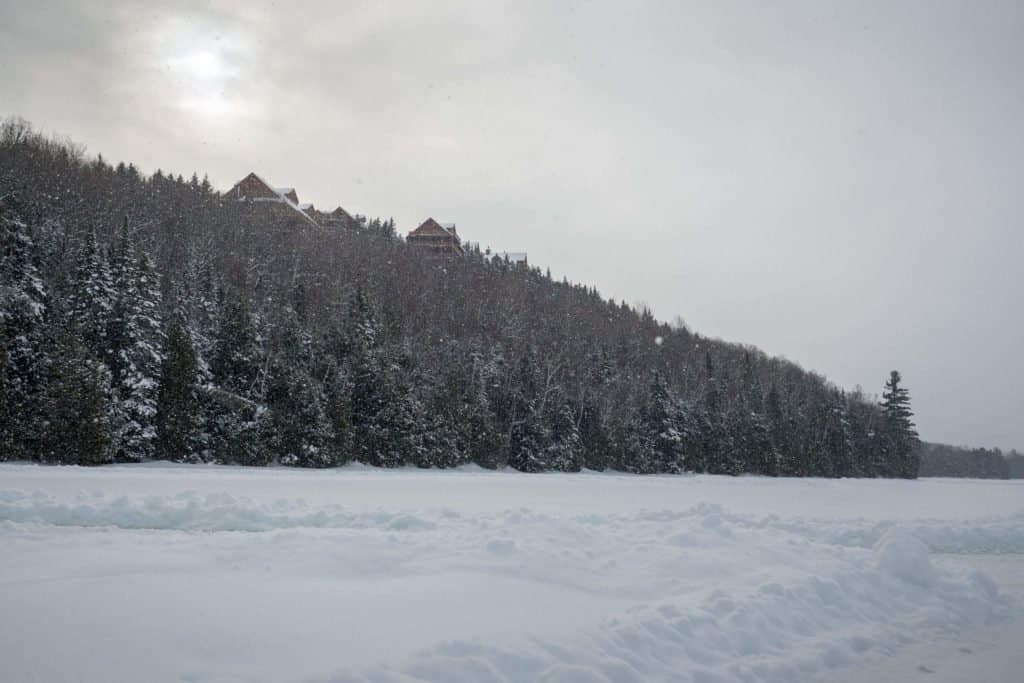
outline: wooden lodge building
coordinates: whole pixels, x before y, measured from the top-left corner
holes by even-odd
[[[429,258],[440,259],[449,259],[463,256],[468,252],[472,253],[479,252],[479,245],[474,242],[463,242],[457,231],[454,223],[440,223],[429,217],[417,228],[409,232],[406,241],[409,246],[419,251]],[[493,252],[488,248],[480,254],[487,262],[503,262],[519,267],[528,267],[527,253],[523,252]]]
[[[465,253],[454,223],[448,224],[440,224],[432,218],[428,218],[418,227],[407,235],[406,241],[409,245],[427,255],[433,257],[441,258],[461,256]]]
[[[295,187],[274,187],[256,173],[250,173],[225,194],[225,198],[241,201],[266,203],[269,209],[282,212],[290,217],[299,217],[310,224],[325,227],[354,227],[357,221],[340,206],[328,213],[320,212],[310,203],[300,203]]]
[[[311,203],[301,203],[294,187],[275,187],[255,173],[250,173],[223,195],[224,199],[251,203],[255,206],[262,206],[286,220],[295,220],[319,227],[356,228],[360,224],[340,206],[328,213],[320,212]],[[474,253],[480,250],[475,243],[463,243],[454,223],[440,223],[428,217],[422,224],[408,233],[405,243],[429,258],[446,259],[462,257],[469,251]],[[519,252],[492,252],[489,247],[482,255],[486,261],[500,261],[527,268],[527,254]]]

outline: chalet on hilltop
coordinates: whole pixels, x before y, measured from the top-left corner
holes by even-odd
[[[480,253],[485,261],[506,263],[519,267],[528,267],[527,253],[523,252],[492,252],[489,247],[481,253],[478,242],[463,242],[454,223],[440,223],[429,217],[417,228],[409,232],[406,241],[408,245],[429,258],[453,258],[462,256],[468,253],[473,254]]]
[[[292,187],[275,187],[255,173],[250,173],[222,196],[228,200],[256,203],[266,207],[268,211],[278,211],[283,218],[299,218],[315,226],[355,229],[361,224],[340,206],[329,212],[321,212],[309,203],[300,203],[296,189]],[[464,243],[454,223],[440,223],[431,217],[407,234],[406,244],[430,259],[450,259],[480,253],[479,244],[472,242]],[[527,254],[523,252],[492,252],[489,246],[482,255],[485,261],[506,263],[521,267],[528,267]]]
[[[225,194],[225,198],[243,201],[266,203],[270,207],[278,208],[300,216],[311,224],[322,226],[343,227],[353,227],[357,222],[340,206],[328,213],[318,211],[312,203],[300,203],[296,189],[292,187],[275,187],[255,173],[250,173]]]
[[[461,240],[458,234],[454,223],[444,224],[439,223],[432,218],[428,218],[418,227],[408,234],[406,241],[409,245],[429,256],[440,258],[462,256],[464,252]]]
[[[312,205],[302,205],[306,208],[300,208],[297,194],[294,188],[279,188],[273,186],[255,173],[250,173],[226,193],[225,197],[239,201],[258,202],[266,203],[275,209],[284,209],[299,215],[310,223],[316,225],[317,223],[307,212],[313,209]]]
[[[317,222],[323,226],[327,226],[342,227],[346,228],[355,226],[357,222],[349,213],[340,206],[328,213],[325,213],[312,209],[312,215]]]
[[[253,201],[279,202],[288,202],[298,206],[298,197],[294,188],[282,188],[274,187],[255,173],[250,173],[236,184],[225,196],[233,199]]]

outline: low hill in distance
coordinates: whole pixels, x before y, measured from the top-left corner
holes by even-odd
[[[921,459],[918,476],[927,477],[947,477],[997,479],[1024,478],[1024,456],[1014,450],[1005,455],[999,448],[990,449],[921,442],[919,450]]]

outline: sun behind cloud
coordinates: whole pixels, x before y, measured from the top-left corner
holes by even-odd
[[[158,65],[168,87],[171,91],[169,99],[179,108],[191,114],[214,119],[233,118],[246,110],[238,85],[245,69],[245,43],[241,36],[224,27],[220,27],[187,17],[177,17],[167,21],[159,27],[155,43]]]

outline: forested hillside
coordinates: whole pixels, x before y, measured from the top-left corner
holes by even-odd
[[[359,219],[356,227],[328,229],[268,212],[261,205],[224,199],[203,180],[166,174],[142,175],[133,166],[89,159],[75,145],[42,136],[21,120],[7,120],[0,136],[0,221],[2,225],[0,438],[3,458],[93,464],[161,458],[175,461],[328,467],[354,460],[378,466],[449,467],[471,462],[490,468],[507,465],[523,471],[605,469],[644,473],[680,471],[803,476],[916,476],[918,467],[908,396],[893,373],[882,405],[843,390],[785,360],[656,321],[650,313],[605,299],[592,287],[553,280],[539,270],[488,262],[478,254],[439,264],[408,248],[389,221]]]

